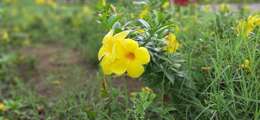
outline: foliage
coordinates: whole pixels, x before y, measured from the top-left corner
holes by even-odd
[[[33,119],[81,119],[100,120],[107,119],[111,120],[144,119],[166,120],[193,119],[197,120],[220,119],[259,119],[260,113],[259,108],[260,76],[260,44],[259,12],[254,13],[245,8],[234,12],[231,7],[223,3],[218,10],[213,10],[210,5],[201,7],[197,4],[190,4],[186,6],[177,6],[169,4],[168,0],[155,0],[131,1],[115,0],[87,1],[85,5],[80,0],[70,4],[58,1],[46,4],[38,4],[33,0],[2,0],[0,4],[0,120]],[[30,48],[43,44],[61,44],[68,49],[79,51],[84,60],[79,66],[86,68],[85,64],[89,62],[96,65],[88,70],[72,67],[65,73],[54,72],[50,74],[61,74],[56,83],[48,88],[55,86],[63,91],[51,96],[43,96],[38,92],[30,79],[36,75],[39,64],[35,59],[22,54],[24,48]],[[146,49],[149,53],[150,59],[146,64],[141,64],[144,71],[132,80],[123,74],[129,72],[125,69],[116,75],[104,76],[102,70],[96,70],[98,59],[98,51],[102,44],[102,39],[110,30],[117,34],[128,31],[128,33],[124,38],[131,39],[130,41],[138,44],[138,48]],[[132,96],[129,92],[131,88],[127,86],[129,81],[142,82],[142,86],[148,86],[148,88],[134,90]],[[47,73],[40,73],[44,79],[37,78],[38,82],[56,79]],[[68,79],[66,87],[59,84],[63,84],[60,79]],[[124,86],[116,87],[115,83],[125,81]],[[87,72],[82,81],[77,81],[81,74]],[[55,64],[52,66],[63,66],[63,64]],[[248,31],[242,30],[249,26]],[[27,69],[20,69],[25,65]],[[102,62],[104,56],[99,58]],[[206,4],[209,1],[201,1]]]

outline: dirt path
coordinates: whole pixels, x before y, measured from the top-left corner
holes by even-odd
[[[80,53],[74,50],[66,48],[59,44],[50,44],[46,45],[38,45],[31,47],[22,48],[20,51],[22,56],[27,58],[31,58],[34,62],[34,66],[31,70],[26,65],[21,67],[21,72],[23,77],[36,91],[38,93],[42,96],[50,97],[51,96],[56,96],[62,93],[65,89],[69,89],[72,87],[78,87],[84,84],[88,80],[95,76],[90,73],[96,72],[96,68],[86,68],[90,66],[85,63],[80,55]]]
[[[96,76],[98,71],[97,66],[93,66],[86,62],[80,54],[79,52],[70,48],[67,48],[60,44],[42,44],[38,45],[34,45],[30,47],[26,47],[19,50],[21,55],[26,58],[30,58],[32,63],[27,64],[20,66],[21,75],[26,82],[41,96],[49,98],[54,98],[71,89],[84,87],[84,85],[89,84],[89,82],[97,80]],[[124,89],[126,83],[129,90],[129,92],[134,91],[138,91],[142,87],[142,83],[139,80],[135,80],[123,77],[117,77],[113,78],[112,85],[118,88]]]

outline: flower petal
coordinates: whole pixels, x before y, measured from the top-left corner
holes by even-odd
[[[125,73],[127,69],[127,61],[121,60],[119,59],[117,60],[110,65],[111,67],[112,72],[116,74],[117,75],[121,75]]]
[[[258,27],[260,24],[260,18],[258,18],[255,22],[255,23]]]
[[[128,60],[126,59],[125,58],[125,54],[127,53],[127,49],[125,49],[125,47],[120,43],[119,43],[115,45],[115,47],[114,51],[116,58],[123,60]]]
[[[129,51],[135,51],[139,46],[138,42],[134,40],[130,39],[125,39],[123,43],[126,50],[127,49]]]
[[[106,53],[106,50],[104,46],[103,46],[99,49],[98,56],[98,60],[101,60],[103,56],[104,57]]]
[[[134,63],[131,64],[130,63],[127,69],[128,76],[133,77],[131,78],[136,78],[140,77],[143,73],[144,71],[144,67],[142,65]]]
[[[118,40],[122,40],[126,38],[129,33],[129,31],[123,31],[119,33],[115,35],[114,34],[114,39]]]
[[[150,55],[147,49],[148,48],[142,47],[139,48],[135,50],[135,54],[136,58],[135,61],[141,64],[146,64],[150,62]]]
[[[113,38],[113,30],[112,30],[108,32],[103,39],[102,43],[105,44],[112,40]]]
[[[108,57],[104,57],[100,63],[100,65],[104,74],[107,75],[111,75],[112,73],[111,66],[110,68],[111,62]]]

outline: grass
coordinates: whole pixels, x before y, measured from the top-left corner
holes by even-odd
[[[178,40],[182,44],[178,52],[185,62],[181,64],[186,76],[182,79],[177,79],[171,84],[165,83],[167,78],[162,74],[150,79],[143,78],[139,80],[131,79],[125,76],[119,77],[104,77],[99,69],[97,64],[96,55],[106,28],[95,22],[100,19],[94,15],[86,16],[81,14],[82,6],[70,6],[64,11],[61,9],[56,10],[45,6],[38,11],[30,12],[31,18],[27,12],[34,8],[30,4],[34,3],[28,2],[28,9],[25,9],[19,14],[12,16],[0,12],[0,16],[8,16],[2,19],[0,32],[8,31],[11,41],[7,43],[2,42],[0,37],[0,61],[0,103],[4,103],[8,109],[4,111],[0,109],[0,120],[6,118],[12,120],[25,119],[32,120],[36,119],[63,120],[71,120],[75,119],[86,120],[119,120],[138,119],[135,106],[148,104],[148,101],[143,101],[138,98],[136,103],[133,102],[133,92],[143,94],[141,87],[146,86],[153,88],[156,97],[145,111],[145,119],[164,120],[195,119],[193,120],[224,119],[243,119],[260,119],[260,111],[259,107],[260,99],[260,60],[259,46],[260,32],[259,26],[255,28],[249,40],[236,35],[235,28],[238,20],[247,18],[251,13],[247,11],[231,12],[224,12],[214,11],[208,12],[197,9],[192,6],[174,9],[169,9],[166,14],[170,14],[172,18],[167,18],[167,21],[172,21],[179,27],[179,31],[174,30]],[[141,11],[138,7],[126,9],[115,4],[118,10],[124,12],[126,17],[120,14],[120,22],[122,23],[131,19],[130,14]],[[247,59],[251,62],[248,69],[241,68],[241,64]],[[147,19],[147,21],[154,26],[158,27],[153,23],[156,18]],[[28,45],[23,45],[25,38],[32,42]],[[96,6],[89,6],[90,9],[97,13]],[[22,30],[18,31],[13,30],[14,26],[18,26]],[[3,11],[7,10],[9,6],[6,6]],[[14,4],[11,8],[17,8]],[[153,84],[155,77],[157,82]],[[158,12],[158,8],[153,8]],[[17,22],[15,18],[20,18]],[[157,71],[148,71],[152,73]]]

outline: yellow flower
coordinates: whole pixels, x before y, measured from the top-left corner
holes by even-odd
[[[6,108],[3,102],[2,104],[0,101],[0,112],[3,112],[7,109]]]
[[[103,41],[102,46],[99,51],[98,56],[99,60],[102,60],[100,64],[105,75],[109,75],[113,73],[117,75],[123,75],[126,71],[129,77],[136,78],[140,76],[141,76],[144,71],[144,69],[143,65],[149,63],[150,59],[150,57],[149,53],[147,49],[143,47],[139,47],[138,43],[134,40],[130,39],[126,39],[126,35],[127,36],[129,32],[128,31],[124,31],[113,36],[113,32],[111,31],[104,37]]]
[[[38,5],[45,5],[43,4],[49,5],[54,8],[56,8],[57,7],[56,0],[35,0],[35,3]]]
[[[144,68],[143,65],[149,63],[150,61],[150,56],[148,50],[144,47],[139,47],[138,43],[134,40],[130,39],[125,39],[124,41],[119,44],[121,45],[116,46],[116,50],[117,60],[115,63],[116,64],[111,65],[112,69],[113,69],[115,74],[120,75],[121,75],[125,72],[127,72],[128,76],[133,77],[131,78],[136,78],[140,77],[143,73],[144,72]]]
[[[210,5],[206,5],[203,7],[203,11],[207,13],[212,11],[212,6]]]
[[[247,20],[249,23],[250,24],[255,27],[256,26],[260,25],[260,17],[256,15],[254,16],[249,16]]]
[[[35,0],[35,2],[37,5],[41,5],[45,4],[45,0]]]
[[[247,59],[245,60],[244,61],[241,65],[240,63],[240,69],[241,67],[244,71],[249,72],[250,72],[251,62]]]
[[[240,20],[236,28],[237,32],[238,33],[243,36],[247,37],[251,34],[249,33],[252,33],[255,27],[260,25],[260,17],[258,16],[249,16],[247,20]]]
[[[247,59],[245,60],[244,61],[240,66],[242,68],[248,70],[250,69],[250,61]]]
[[[143,87],[142,90],[142,92],[149,93],[153,93],[153,90],[148,87]]]
[[[149,11],[149,6],[145,6],[143,10],[140,12],[139,17],[139,18],[144,19],[147,15],[148,17]]]
[[[230,6],[227,4],[222,3],[219,7],[220,12],[224,12],[225,13],[230,11]]]
[[[247,26],[247,22],[243,20],[241,20],[238,22],[238,26],[237,24],[236,29],[237,33],[238,33],[243,36],[248,36],[249,35],[251,31],[250,32],[249,28],[245,27]]]
[[[258,18],[255,22],[256,27],[257,26],[260,26],[260,18]]]
[[[167,9],[170,5],[169,1],[166,1],[162,4],[162,8]]]
[[[168,53],[175,53],[178,48],[180,47],[180,43],[176,40],[176,36],[174,34],[170,33],[167,37],[166,41],[167,39],[166,44],[167,44],[166,48],[165,48]]]
[[[111,68],[110,66],[113,62],[114,64],[115,58],[115,46],[120,43],[118,42],[124,40],[127,35],[128,35],[128,31],[126,31],[119,33],[115,35],[113,35],[113,31],[110,31],[103,39],[102,43],[102,47],[100,49],[98,53],[98,59],[101,60],[100,64],[105,75],[109,75],[113,73]]]
[[[4,31],[2,34],[2,38],[3,42],[8,43],[10,40],[8,32]]]

